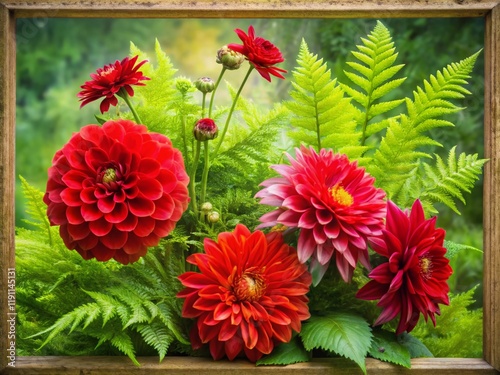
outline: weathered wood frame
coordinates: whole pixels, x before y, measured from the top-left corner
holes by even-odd
[[[411,371],[374,360],[367,360],[368,374],[421,374],[439,371],[440,374],[498,374],[500,370],[500,118],[500,0],[347,0],[263,0],[229,1],[197,0],[186,2],[179,0],[153,0],[141,2],[122,0],[117,3],[111,0],[96,1],[88,0],[0,0],[0,224],[0,374],[159,374],[167,371],[171,374],[226,374],[267,373],[322,374],[327,373],[346,374],[361,373],[355,365],[342,359],[318,359],[309,363],[292,365],[287,367],[256,367],[245,362],[215,362],[205,359],[185,357],[166,358],[160,365],[155,358],[140,358],[141,367],[136,367],[125,357],[17,357],[15,367],[8,366],[7,353],[9,348],[8,331],[8,270],[15,267],[14,222],[15,148],[16,18],[28,17],[43,19],[53,17],[69,17],[182,18],[189,17],[212,18],[229,17],[236,18],[269,17],[292,18],[341,18],[432,17],[483,17],[486,26],[485,45],[485,105],[484,128],[485,157],[489,158],[484,174],[484,359],[450,359],[438,358],[413,360]]]

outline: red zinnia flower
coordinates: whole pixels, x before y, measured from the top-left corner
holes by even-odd
[[[61,237],[68,248],[77,250],[84,259],[95,258],[100,261],[106,261],[112,258],[124,264],[136,261],[147,252],[147,247],[157,245],[160,239],[171,232],[187,207],[189,201],[187,187],[189,179],[185,171],[182,156],[166,136],[148,131],[146,127],[127,120],[107,121],[103,126],[93,125],[84,126],[55,154],[52,165],[47,172],[49,176],[44,201],[48,206],[47,214],[51,225],[59,225]]]
[[[193,348],[197,349],[208,342],[212,357],[217,360],[227,355],[230,360],[243,353],[250,361],[256,361],[264,354],[269,354],[277,343],[291,341],[292,330],[299,332],[301,328],[301,321],[310,318],[306,294],[311,283],[311,277],[305,266],[298,261],[295,249],[284,243],[281,234],[276,232],[265,235],[262,231],[250,232],[244,225],[238,224],[233,232],[226,232],[218,234],[218,243],[208,238],[204,241],[205,253],[192,254],[186,259],[189,263],[197,265],[201,272],[186,272],[178,278],[186,288],[179,293],[178,297],[185,298],[182,313],[183,317],[197,319],[190,333]]]
[[[349,162],[347,155],[335,154],[330,150],[322,149],[319,154],[312,148],[302,147],[296,150],[296,160],[287,155],[292,165],[275,165],[271,167],[283,176],[272,178],[263,182],[264,189],[257,193],[256,197],[262,198],[261,203],[279,207],[275,210],[262,216],[260,227],[273,226],[277,224],[300,229],[297,248],[299,260],[303,263],[312,257],[311,269],[315,284],[320,281],[334,253],[338,270],[345,281],[349,281],[358,260],[369,269],[370,265],[366,241],[368,236],[380,235],[385,214],[385,191],[374,187],[374,179],[354,162]]]
[[[101,113],[108,112],[110,105],[117,106],[118,100],[115,95],[123,88],[131,98],[135,94],[131,85],[144,86],[145,84],[139,81],[150,79],[144,76],[141,71],[137,70],[148,60],[145,60],[134,66],[138,57],[136,56],[130,59],[126,56],[121,62],[117,60],[114,64],[110,64],[101,68],[97,69],[96,73],[90,75],[92,79],[81,86],[82,90],[77,95],[82,102],[80,108],[91,102],[99,99],[104,98],[100,105],[100,109]]]
[[[285,78],[279,73],[286,73],[286,70],[273,66],[284,61],[282,54],[278,48],[269,41],[260,37],[255,37],[254,26],[250,26],[248,30],[248,35],[240,29],[236,29],[235,31],[243,43],[243,45],[235,44],[228,44],[228,48],[244,55],[254,67],[255,67],[262,77],[271,82],[270,74],[283,79]]]
[[[435,228],[436,217],[426,220],[420,200],[416,200],[409,214],[402,211],[390,200],[387,205],[387,215],[386,226],[381,237],[369,239],[373,250],[389,260],[371,271],[369,276],[372,280],[360,289],[357,294],[358,298],[368,300],[380,299],[377,305],[384,308],[374,325],[382,324],[392,320],[399,314],[400,318],[396,333],[410,332],[418,321],[421,312],[426,320],[429,316],[435,325],[435,314],[440,314],[439,303],[449,305],[447,280],[453,272],[445,255],[446,250],[443,246],[445,231],[440,228]]]

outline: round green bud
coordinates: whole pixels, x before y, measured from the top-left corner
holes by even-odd
[[[245,56],[238,52],[229,49],[227,44],[219,49],[217,53],[216,62],[223,65],[226,69],[233,70],[238,69],[245,60]]]

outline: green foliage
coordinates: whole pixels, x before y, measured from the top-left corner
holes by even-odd
[[[298,336],[296,336],[288,343],[283,343],[273,349],[272,353],[262,358],[256,362],[256,366],[263,365],[284,365],[302,362],[308,362],[311,356],[309,352],[305,350]]]
[[[473,358],[482,356],[482,337],[483,333],[482,320],[482,309],[469,310],[474,301],[473,297],[476,287],[466,292],[451,296],[450,305],[441,307],[441,316],[437,317],[436,322],[436,327],[434,327],[431,321],[426,322],[422,320],[419,322],[413,332],[414,336],[418,337],[427,347],[432,348],[433,354],[437,357],[456,357]]]
[[[404,102],[404,99],[385,101],[378,100],[385,97],[404,82],[406,78],[390,79],[402,69],[403,64],[393,65],[398,57],[389,31],[379,20],[372,32],[365,38],[361,38],[363,45],[357,45],[358,51],[351,52],[359,62],[347,62],[348,66],[356,72],[343,71],[347,78],[359,88],[359,90],[347,84],[342,84],[342,89],[359,105],[361,112],[357,117],[357,122],[361,126],[363,135],[360,143],[364,145],[366,138],[381,131],[388,125],[388,121],[384,119],[376,122],[371,121],[376,117],[392,110]]]
[[[385,190],[389,198],[399,203],[399,196],[405,194],[405,190],[411,189],[405,182],[410,178],[414,176],[422,162],[421,158],[430,158],[429,154],[421,150],[426,146],[439,146],[438,142],[424,134],[430,130],[445,126],[454,126],[448,121],[440,118],[445,115],[456,112],[461,109],[448,100],[460,98],[469,92],[462,86],[467,83],[466,79],[473,68],[479,52],[465,59],[458,63],[454,63],[437,72],[436,76],[431,75],[429,81],[424,81],[424,89],[418,87],[414,94],[414,101],[406,97],[407,114],[402,114],[397,118],[391,118],[386,133],[374,155],[374,164],[367,165],[367,169],[377,180],[377,184]]]
[[[460,213],[455,202],[457,199],[464,204],[466,203],[463,192],[470,193],[482,172],[482,167],[487,160],[485,159],[478,159],[478,154],[468,155],[461,153],[457,160],[456,153],[456,146],[450,150],[446,164],[439,155],[435,154],[435,165],[433,166],[427,163],[421,163],[420,167],[406,182],[404,187],[399,194],[399,203],[404,207],[409,207],[415,199],[420,198],[426,212],[431,214],[439,212],[434,205],[437,203],[443,203],[459,215]]]
[[[185,322],[180,315],[180,306],[176,294],[181,289],[176,277],[184,270],[183,253],[187,248],[187,237],[178,231],[162,242],[159,247],[151,249],[143,259],[126,267],[113,262],[101,263],[94,260],[85,261],[76,252],[66,249],[59,236],[53,232],[57,229],[41,225],[46,219],[44,205],[40,198],[43,194],[23,181],[25,191],[29,193],[28,208],[37,215],[32,219],[38,230],[19,229],[16,238],[16,261],[20,270],[18,290],[21,316],[20,332],[23,332],[23,326],[36,319],[43,324],[58,319],[43,330],[26,339],[34,339],[47,334],[41,348],[60,338],[62,332],[77,333],[75,340],[84,336],[95,339],[94,347],[107,346],[104,350],[109,352],[109,344],[130,357],[133,362],[138,364],[135,356],[141,339],[159,354],[160,361],[166,355],[171,343],[175,341],[188,345]],[[71,343],[69,352],[64,350],[61,354],[72,354]],[[24,305],[25,301],[31,301],[32,306]],[[56,350],[54,346],[49,351]]]
[[[356,159],[376,180],[377,186],[385,190],[388,198],[403,207],[409,207],[416,198],[421,199],[428,214],[437,212],[436,203],[442,203],[458,213],[457,201],[465,203],[463,192],[470,192],[480,175],[485,159],[478,159],[478,154],[468,155],[462,152],[457,160],[454,147],[450,150],[446,164],[437,154],[434,167],[427,162],[432,158],[429,147],[442,146],[429,135],[432,130],[455,125],[443,117],[462,110],[450,100],[462,99],[470,93],[465,87],[480,51],[457,63],[450,64],[432,76],[413,92],[413,99],[406,97],[394,100],[393,95],[406,79],[393,77],[402,69],[403,64],[395,64],[398,55],[389,31],[380,21],[373,30],[352,53],[356,60],[346,63],[350,70],[343,71],[350,84],[337,84],[337,79],[331,79],[331,74],[323,60],[310,53],[306,43],[302,42],[293,76],[291,95],[293,100],[285,103],[292,113],[291,122],[294,127],[288,133],[293,140],[318,147],[328,147]],[[391,115],[394,109],[404,102],[406,106],[406,113]]]
[[[233,117],[218,155],[212,162],[213,168],[211,175],[212,180],[223,182],[226,190],[228,186],[251,189],[255,194],[259,184],[268,174],[267,169],[261,168],[264,164],[268,165],[270,161],[279,159],[281,151],[275,147],[275,142],[288,120],[288,112],[282,104],[276,104],[268,111],[263,111],[261,106],[257,106],[254,102],[240,97],[237,104],[238,115]],[[235,95],[234,89],[228,86],[233,99]],[[226,117],[222,117],[219,121],[220,124],[224,123]],[[222,187],[216,185],[214,190]]]
[[[323,317],[313,317],[303,325],[300,335],[306,350],[321,349],[332,352],[350,359],[357,363],[366,375],[365,357],[370,347],[372,337],[371,330],[368,323],[363,318],[351,313],[336,312]]]
[[[355,119],[357,112],[348,99],[344,97],[343,91],[336,79],[331,80],[331,74],[323,60],[310,53],[306,43],[303,39],[297,61],[298,66],[293,72],[294,81],[292,81],[293,90],[289,94],[295,100],[284,103],[293,114],[291,124],[297,129],[288,130],[288,135],[298,143],[314,145],[317,150],[324,148],[333,148],[352,157],[359,156],[365,148],[357,146],[362,135],[356,128],[356,123]]]
[[[374,329],[372,332],[374,336],[369,351],[369,355],[374,358],[384,361],[394,363],[409,368],[411,367],[411,358],[409,350],[398,342],[397,336],[392,332],[385,331],[381,329]]]

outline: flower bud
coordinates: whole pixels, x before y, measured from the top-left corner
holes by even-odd
[[[217,137],[218,133],[218,127],[212,119],[208,118],[205,118],[198,120],[194,127],[193,132],[195,139],[199,141],[204,141],[213,139]]]
[[[219,49],[217,53],[216,62],[223,65],[226,69],[233,70],[238,69],[245,60],[245,56],[238,52],[229,49],[227,44]]]
[[[205,94],[213,91],[215,87],[215,83],[211,78],[207,77],[202,77],[200,78],[194,82],[195,87],[201,92]]]
[[[178,77],[175,82],[176,86],[176,89],[183,94],[185,94],[190,91],[193,91],[194,89],[193,83],[192,83],[190,79],[182,77]]]
[[[208,221],[211,223],[215,223],[219,221],[220,217],[219,213],[217,211],[213,211],[208,214]]]
[[[201,205],[201,211],[207,214],[211,211],[212,211],[213,207],[211,203],[210,202],[206,202]]]

